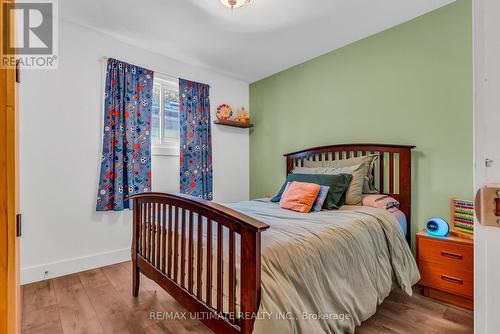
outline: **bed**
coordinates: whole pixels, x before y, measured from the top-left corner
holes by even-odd
[[[414,146],[375,144],[348,144],[319,147],[285,154],[287,174],[306,160],[335,160],[375,153],[379,155],[373,174],[378,190],[399,200],[401,211],[406,218],[406,239],[396,218],[385,210],[358,206],[345,206],[340,209],[305,214],[282,209],[276,204],[264,199],[230,204],[225,206],[179,194],[148,193],[132,196],[134,203],[132,253],[133,279],[133,295],[138,297],[141,272],[158,284],[216,333],[340,333],[353,332],[355,327],[374,313],[377,307],[396,285],[411,295],[411,287],[420,277],[410,250],[411,230],[411,151]]]

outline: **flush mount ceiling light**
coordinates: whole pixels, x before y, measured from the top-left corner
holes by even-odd
[[[242,7],[250,2],[250,0],[220,0],[220,1],[223,5],[232,9]]]

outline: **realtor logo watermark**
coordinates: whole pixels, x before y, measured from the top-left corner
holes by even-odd
[[[58,29],[57,0],[19,0],[14,3],[3,3],[3,30],[11,32],[3,42],[2,51],[1,67],[5,68],[14,67],[18,64],[20,68],[27,69],[56,69],[58,64],[57,48],[58,44]],[[15,32],[10,29],[10,27],[15,27]]]

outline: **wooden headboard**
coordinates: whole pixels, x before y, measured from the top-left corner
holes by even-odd
[[[286,154],[286,170],[288,175],[295,166],[303,166],[303,160],[322,161],[339,160],[371,154],[378,154],[380,158],[376,160],[373,175],[375,182],[375,186],[379,189],[380,193],[387,194],[396,199],[400,202],[400,209],[406,215],[407,221],[407,241],[411,246],[411,154],[411,150],[416,146],[408,145],[374,144],[341,144],[335,145],[316,147]]]

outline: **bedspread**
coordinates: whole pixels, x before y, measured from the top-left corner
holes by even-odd
[[[293,333],[353,333],[355,327],[375,313],[377,307],[396,285],[411,296],[413,286],[420,277],[414,258],[395,217],[382,209],[358,206],[344,206],[339,210],[315,212],[305,214],[282,209],[277,204],[264,201],[248,201],[226,205],[229,207],[270,225],[269,229],[262,234],[262,289],[259,315],[255,323],[254,333],[288,334]]]

